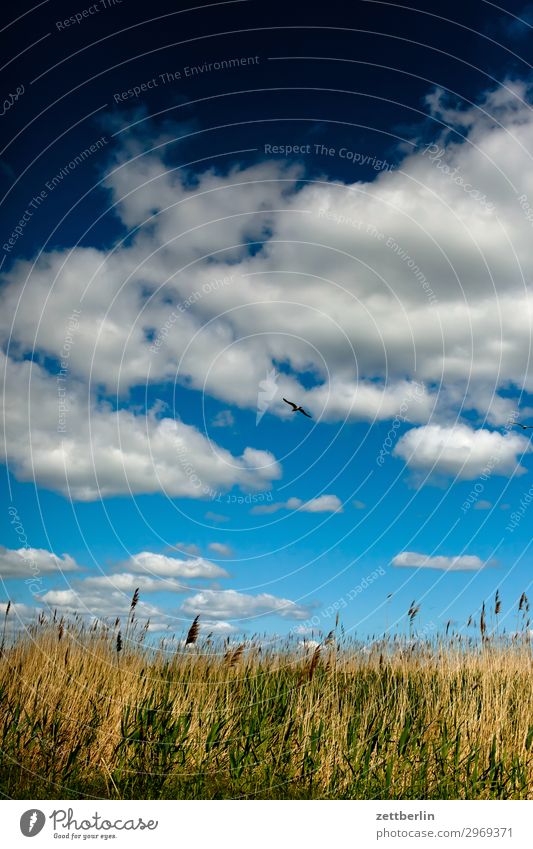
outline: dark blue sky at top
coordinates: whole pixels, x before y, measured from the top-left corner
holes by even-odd
[[[4,70],[3,89],[6,94],[24,84],[25,93],[3,118],[2,127],[9,145],[2,158],[1,185],[5,192],[23,171],[8,198],[13,220],[24,211],[29,199],[74,156],[108,130],[110,114],[116,118],[118,130],[140,106],[151,114],[166,110],[156,121],[181,120],[196,134],[179,146],[181,161],[232,149],[263,148],[265,143],[311,143],[311,154],[304,159],[310,176],[326,172],[331,179],[369,179],[373,169],[314,154],[314,144],[343,147],[395,162],[399,139],[430,139],[440,127],[425,117],[424,97],[435,84],[475,101],[481,92],[508,75],[528,76],[529,65],[513,53],[533,59],[533,50],[510,17],[488,3],[448,4],[445,9],[430,3],[417,4],[423,15],[389,3],[361,2],[312,6],[303,4],[240,2],[178,13],[187,5],[158,1],[149,5],[126,0],[59,32],[55,23],[91,4],[50,1],[4,30],[3,56],[17,56]],[[20,245],[20,253],[30,256],[50,235],[49,221],[57,223],[101,175],[102,158],[96,155],[47,198],[47,215],[35,215]],[[259,64],[220,73],[207,73],[160,85],[137,98],[114,104],[114,95],[162,74],[234,56],[259,56]],[[82,236],[85,223],[101,212],[101,198],[92,191],[50,238],[53,245],[71,244]],[[113,222],[107,216],[81,243],[98,243],[113,236]],[[278,56],[324,57],[323,61],[304,59],[271,61]],[[519,15],[525,4],[511,1],[505,9]],[[434,16],[441,13],[458,23],[454,25]],[[202,134],[202,128],[234,124]],[[41,42],[26,52],[27,46],[42,38]],[[247,161],[262,156],[250,153]]]
[[[234,159],[247,164],[264,159],[264,144],[311,144],[311,154],[302,158],[308,176],[351,181],[372,179],[372,168],[315,154],[314,144],[348,148],[395,164],[400,140],[430,141],[441,127],[428,117],[424,98],[435,85],[475,102],[483,91],[509,76],[529,77],[533,45],[525,30],[495,5],[482,2],[440,4],[417,2],[418,13],[393,3],[363,2],[326,4],[238,2],[186,11],[187,5],[155,0],[149,4],[124,0],[61,32],[55,23],[91,6],[89,0],[50,1],[3,30],[2,57],[15,57],[2,72],[3,97],[23,85],[25,92],[2,119],[4,152],[0,166],[0,194],[4,196],[1,241],[5,241],[30,201],[61,168],[90,144],[146,114],[163,130],[169,121],[182,123],[188,137],[168,151],[168,162],[197,160],[230,150],[259,149]],[[302,597],[298,566],[324,549],[309,585],[315,599],[329,603],[355,584],[351,577],[328,589],[329,575],[351,565],[369,545],[373,545],[363,573],[390,559],[431,514],[433,518],[418,536],[418,550],[432,549],[438,516],[452,515],[471,488],[471,481],[462,483],[450,509],[448,492],[437,487],[418,493],[406,486],[401,503],[382,494],[401,472],[393,463],[359,495],[352,475],[341,473],[334,489],[343,498],[362,498],[370,506],[379,500],[387,516],[409,504],[389,540],[379,540],[381,518],[360,514],[324,515],[312,526],[307,515],[292,516],[291,532],[303,534],[297,550],[284,551],[280,559],[273,552],[267,565],[273,578],[295,573],[272,591],[289,598]],[[131,551],[156,547],[150,526],[160,529],[161,539],[185,539],[185,521],[195,523],[193,538],[204,545],[214,536],[202,527],[206,508],[231,514],[227,501],[217,505],[179,500],[180,519],[175,504],[148,496],[75,506],[59,495],[42,490],[37,501],[33,485],[12,480],[15,501],[26,504],[26,532],[36,545],[71,554],[87,566],[104,565],[123,556],[122,539]],[[118,218],[108,214],[84,232],[105,209],[106,196],[93,186],[100,180],[114,150],[112,141],[49,194],[45,208],[36,211],[5,267],[18,257],[32,258],[46,243],[48,248],[80,244],[111,247],[124,233]],[[115,104],[114,95],[170,72],[240,56],[259,56],[259,64],[215,74],[210,72],[159,85],[136,98]],[[253,530],[259,517],[240,513],[239,520],[247,541],[232,569],[242,591],[251,591],[256,582],[249,563],[261,555],[263,540]],[[496,536],[478,533],[486,514],[472,512],[459,529],[451,529],[446,541],[449,550],[460,549],[468,537],[476,539],[476,554],[489,557],[502,528],[492,528]],[[427,572],[416,577],[416,593],[433,592],[443,610],[466,584],[463,574],[446,575],[446,591],[440,587],[442,575]],[[383,599],[406,579],[405,572],[390,571],[388,585],[369,589],[364,601],[369,611],[380,608],[373,623],[360,626],[364,632],[383,625]],[[288,477],[310,464],[323,436],[315,432],[286,463]],[[496,579],[491,570],[475,576],[477,601],[494,590]],[[352,444],[340,441],[332,449],[332,466],[341,469],[352,453]],[[284,547],[286,514],[268,531],[270,548]],[[267,426],[271,447],[287,437],[285,424],[273,419]],[[489,481],[484,497],[497,501],[507,481],[499,479]],[[256,411],[236,411],[236,428],[248,428]],[[202,416],[200,393],[186,393],[197,422]],[[229,431],[224,436],[226,447],[238,454],[242,441]],[[397,614],[415,593],[408,581],[397,603]],[[524,538],[519,533],[506,547],[511,561]],[[3,515],[1,544],[15,548]],[[364,440],[367,424],[353,425],[352,439]],[[32,6],[25,3],[10,10],[7,23]],[[226,405],[207,399],[209,419]],[[519,16],[526,4],[512,1],[504,9]],[[215,538],[225,541],[228,529],[220,524]],[[93,561],[86,555],[84,538],[90,538]],[[312,484],[318,491],[329,482],[315,477]],[[389,427],[377,425],[379,442]],[[178,386],[177,408],[186,396]],[[505,525],[506,514],[492,521]],[[268,592],[263,571],[260,586]],[[468,615],[466,601],[459,613]],[[280,499],[294,494],[278,492]]]

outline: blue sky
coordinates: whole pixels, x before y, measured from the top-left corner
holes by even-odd
[[[219,36],[194,47],[193,18],[187,44],[169,56],[164,25],[145,30],[158,46],[119,61],[121,41],[113,38],[99,74],[90,58],[102,32],[93,32],[82,57],[55,27],[58,63],[70,62],[72,79],[64,92],[62,74],[37,52],[22,78],[33,76],[36,87],[4,116],[12,134],[2,174],[10,206],[2,237],[1,316],[5,509],[0,526],[1,602],[11,601],[23,626],[42,608],[106,619],[126,615],[134,588],[141,587],[140,619],[149,617],[154,635],[183,630],[198,613],[205,632],[310,636],[311,629],[329,631],[337,608],[345,629],[364,638],[390,628],[405,631],[410,601],[421,604],[418,628],[431,633],[451,620],[459,630],[499,588],[507,630],[517,627],[513,606],[530,585],[531,440],[515,423],[533,421],[530,359],[532,306],[530,245],[533,209],[531,84],[521,57],[529,17],[485,8],[484,25],[470,30],[469,11],[454,10],[457,24],[422,19],[422,46],[401,41],[414,31],[409,16],[394,17],[388,70],[371,57],[376,8],[365,7],[367,33],[331,32],[331,48],[309,30],[295,46],[293,24],[273,37],[254,4],[242,4],[257,34]],[[260,61],[148,88],[145,83],[170,69],[257,55]],[[283,397],[302,403],[312,418],[291,412]],[[455,54],[436,55],[448,42],[457,33]],[[123,101],[114,95],[144,85],[142,92]],[[127,13],[130,25],[140,11],[134,4]]]

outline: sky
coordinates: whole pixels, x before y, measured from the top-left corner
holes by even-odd
[[[452,629],[472,636],[481,605],[502,596],[501,629],[516,630],[518,598],[531,587],[532,446],[533,396],[531,368],[533,196],[532,5],[449,4],[443,17],[430,2],[411,6],[372,0],[310,8],[245,0],[197,6],[112,0],[84,4],[48,1],[25,6],[4,26],[1,184],[0,297],[3,510],[0,516],[0,614],[11,601],[10,628],[26,628],[40,611],[109,621],[127,616],[133,591],[139,589],[138,615],[156,639],[184,632],[198,614],[204,635],[308,639],[332,629],[337,612],[346,632],[366,641],[386,631],[405,633],[412,600],[420,606],[415,629],[421,635]],[[310,416],[293,411],[284,398],[303,406]]]

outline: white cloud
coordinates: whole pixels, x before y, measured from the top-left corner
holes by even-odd
[[[147,551],[131,556],[125,563],[119,564],[128,571],[92,575],[77,581],[67,589],[52,589],[42,595],[39,599],[50,607],[56,607],[64,613],[79,613],[99,618],[128,615],[133,594],[138,588],[140,595],[137,610],[137,619],[151,617],[164,622],[166,617],[162,609],[145,602],[143,596],[147,593],[185,593],[193,589],[186,581],[198,579],[228,578],[227,570],[201,557],[193,557],[186,560]],[[176,619],[169,618],[171,628]]]
[[[83,590],[102,589],[116,589],[131,596],[136,589],[143,593],[150,592],[172,592],[183,593],[191,588],[172,578],[156,578],[124,572],[105,575],[93,576],[85,579],[80,586],[78,595],[83,594]]]
[[[0,577],[4,579],[11,578],[24,578],[59,572],[73,572],[82,569],[68,553],[58,556],[44,549],[22,548],[13,551],[0,545]]]
[[[214,636],[222,636],[235,633],[239,630],[235,626],[228,622],[221,620],[207,620],[201,618],[199,621],[200,629],[202,636],[207,637],[210,633]]]
[[[138,573],[147,573],[158,577],[169,578],[173,577],[190,579],[199,578],[212,578],[227,577],[228,573],[221,567],[201,557],[194,557],[187,560],[182,560],[177,558],[151,552],[145,551],[131,557],[126,564],[131,571]]]
[[[192,174],[164,162],[164,146],[145,155],[131,132],[106,182],[124,228],[140,228],[113,250],[89,247],[48,251],[35,261],[18,260],[6,274],[1,297],[0,335],[15,352],[8,364],[6,444],[16,475],[83,500],[122,494],[159,492],[194,498],[236,485],[252,490],[280,477],[280,468],[268,452],[243,446],[235,456],[180,420],[151,413],[147,418],[97,402],[92,384],[127,399],[130,387],[177,381],[229,404],[255,411],[259,384],[278,362],[286,364],[268,414],[290,417],[281,396],[297,398],[317,419],[388,420],[401,413],[407,422],[429,426],[403,435],[396,452],[406,451],[414,468],[429,468],[437,452],[439,471],[474,477],[496,436],[482,428],[466,447],[457,428],[443,452],[433,444],[444,436],[429,428],[449,425],[461,410],[473,410],[494,425],[503,424],[513,402],[501,396],[501,390],[533,389],[529,355],[533,315],[531,229],[526,204],[533,205],[533,115],[527,82],[509,80],[483,95],[477,107],[460,107],[437,89],[427,96],[433,115],[463,129],[465,141],[444,131],[437,143],[442,153],[416,149],[395,170],[368,181],[306,183],[302,167],[287,167],[279,161]],[[37,354],[60,359],[68,333],[69,410],[64,438],[58,436],[56,380],[40,366],[14,360],[35,348]],[[524,445],[508,440],[497,473],[510,474]],[[181,439],[193,473],[176,463],[176,444]],[[75,328],[68,318],[84,292],[83,309]],[[31,369],[31,421],[25,398]],[[252,255],[248,246],[254,239],[266,244]],[[413,388],[424,386],[419,398],[413,397]],[[461,471],[463,453],[470,457]]]
[[[216,523],[224,523],[230,521],[229,517],[225,516],[225,515],[210,511],[207,511],[205,515],[206,519]]]
[[[365,502],[357,499],[352,502],[354,507],[358,510],[362,510],[366,509],[367,506]]]
[[[110,582],[103,578],[102,582],[95,585],[86,586],[84,581],[76,588],[50,590],[43,595],[40,600],[50,607],[56,609],[63,614],[74,614],[87,615],[93,618],[113,618],[119,616],[128,616],[131,604],[132,590],[128,587],[127,592],[112,588]],[[136,612],[138,619],[150,617],[165,618],[164,612],[158,607],[148,604],[141,599],[138,604]],[[98,581],[97,577],[89,580]]]
[[[7,620],[9,623],[9,616],[20,621],[28,621],[34,617],[36,610],[35,608],[27,605],[18,603],[0,602],[0,617],[5,618],[8,604],[10,608]]]
[[[159,621],[150,619],[146,622],[142,624],[145,628],[147,623],[147,629],[148,633],[164,633],[167,635],[175,630],[175,623],[172,619]]]
[[[281,598],[265,593],[254,596],[231,590],[216,591],[210,590],[204,590],[186,599],[181,609],[184,614],[194,616],[198,614],[204,614],[210,618],[216,620],[247,619],[261,615],[274,614],[286,619],[308,619],[310,608],[296,603],[290,600]]]
[[[223,556],[228,557],[233,554],[233,550],[230,546],[223,543],[217,542],[213,542],[208,545],[208,547],[210,550]]]
[[[405,551],[398,554],[392,560],[392,564],[397,567],[406,567],[435,569],[445,571],[478,571],[494,563],[483,561],[477,556],[466,555],[454,556],[450,557],[446,556],[430,556],[414,552]]]
[[[220,428],[230,427],[235,424],[235,420],[233,414],[230,410],[222,410],[216,414],[211,423],[211,427],[222,427]]]
[[[297,509],[303,512],[317,513],[326,512],[343,512],[342,503],[336,495],[329,495],[325,494],[303,503],[293,504],[293,499],[289,499],[287,503],[289,509]],[[299,499],[294,499],[294,502],[299,502]]]
[[[308,650],[315,649],[321,644],[315,640],[303,639],[305,640],[300,640],[298,644],[301,649]]]
[[[31,623],[35,620],[39,609],[28,605],[15,602],[0,602],[0,614],[1,628],[3,633],[4,626],[6,635],[11,635],[16,634],[25,629]],[[9,612],[7,616],[5,615],[9,604]]]
[[[435,396],[428,392],[425,386],[414,381],[396,381],[389,385],[383,382],[373,383],[333,376],[330,381],[303,393],[300,389],[296,390],[303,399],[302,403],[317,417],[321,416],[325,421],[352,420],[389,420],[401,412],[406,421],[419,422],[426,422],[436,401]]]
[[[474,510],[484,511],[489,510],[493,507],[493,506],[492,502],[483,499],[478,501],[474,504]]]
[[[280,393],[294,389],[302,403],[326,417],[386,418],[394,415],[409,380],[457,382],[466,392],[466,381],[533,386],[527,358],[533,299],[523,281],[532,278],[531,227],[512,187],[533,198],[533,179],[528,151],[533,147],[533,121],[526,82],[509,81],[480,98],[481,107],[459,108],[437,89],[427,97],[434,115],[463,128],[468,140],[459,142],[446,133],[437,141],[444,154],[436,158],[422,148],[405,157],[400,168],[365,183],[297,183],[304,170],[275,161],[218,173],[212,168],[194,176],[166,165],[163,150],[131,157],[132,133],[107,181],[124,227],[136,227],[157,212],[127,243],[110,252],[87,248],[43,253],[35,266],[21,260],[7,273],[2,327],[6,336],[16,310],[13,343],[28,351],[36,341],[37,349],[56,357],[62,344],[57,330],[66,326],[73,305],[87,286],[83,312],[70,352],[69,366],[73,375],[105,383],[111,392],[150,380],[173,379],[180,357],[180,378],[224,401],[254,409],[259,383],[273,366],[273,356],[288,362],[293,373],[280,378]],[[297,377],[305,370],[315,372],[319,386],[305,390]],[[421,422],[435,399],[429,392],[413,413]],[[252,239],[266,239],[267,247],[251,256],[246,244]],[[486,208],[472,192],[483,194],[496,205],[496,214]],[[462,174],[470,192],[456,177]],[[269,411],[286,416],[274,405]]]
[[[521,455],[532,451],[530,440],[511,432],[505,435],[498,432],[485,429],[475,429],[465,424],[458,423],[453,426],[429,425],[407,431],[399,440],[393,453],[403,458],[410,468],[420,470],[457,476],[462,479],[473,479],[483,475],[500,475],[521,474],[525,472],[519,461]]]
[[[301,512],[318,513],[326,512],[330,513],[343,512],[342,503],[336,495],[322,495],[318,497],[304,502],[301,498],[291,497],[285,502],[276,502],[265,505],[259,505],[252,508],[250,512],[255,515],[275,513],[283,509],[292,510]]]
[[[146,603],[143,598],[143,594],[158,592],[185,593],[192,588],[183,581],[198,579],[207,579],[227,577],[228,573],[220,567],[201,557],[196,557],[186,560],[145,551],[131,557],[123,565],[129,570],[107,574],[92,575],[76,582],[67,589],[52,589],[40,597],[43,602],[52,607],[56,607],[64,613],[81,613],[100,618],[124,615],[128,613],[134,591],[138,589],[141,595],[137,609],[137,618],[157,617],[158,621],[165,619],[165,613],[159,608]]]
[[[1,372],[7,367],[5,394],[7,453],[17,475],[21,480],[35,480],[39,485],[57,490],[77,500],[88,501],[119,494],[164,492],[171,496],[199,498],[237,484],[248,489],[260,489],[281,475],[281,469],[270,452],[246,447],[239,458],[210,441],[195,428],[178,420],[158,417],[156,410],[143,417],[125,409],[114,411],[106,404],[94,404],[87,415],[87,402],[81,384],[71,383],[65,433],[58,432],[58,400],[56,380],[36,363],[7,361],[0,355]]]

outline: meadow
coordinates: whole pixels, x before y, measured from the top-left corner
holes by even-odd
[[[395,635],[365,644],[345,636],[339,625],[318,644],[289,638],[282,644],[257,637],[239,643],[202,635],[197,619],[183,637],[151,644],[147,630],[135,621],[134,602],[127,622],[112,625],[42,616],[21,635],[4,628],[0,662],[0,788],[5,797],[50,799],[99,798],[124,799],[210,798],[311,799],[533,799],[533,660],[529,627],[505,637],[489,626],[484,608],[473,638],[454,634],[424,639]],[[517,614],[525,624],[525,603],[523,598]],[[411,627],[418,611],[411,607]]]

